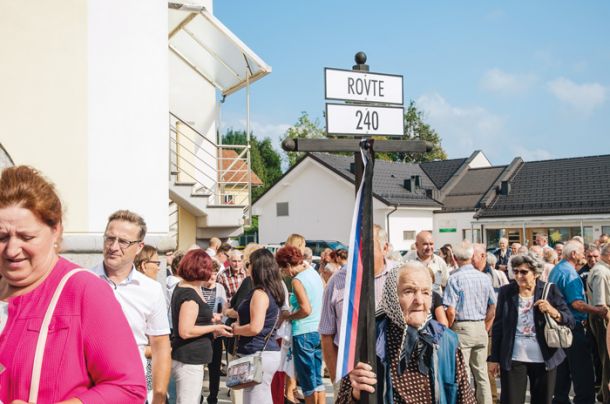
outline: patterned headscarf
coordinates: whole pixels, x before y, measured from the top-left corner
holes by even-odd
[[[385,314],[395,327],[392,328],[403,330],[400,345],[399,356],[401,364],[400,369],[400,374],[405,368],[410,356],[413,351],[420,353],[431,341],[425,329],[429,322],[431,316],[429,316],[419,329],[407,325],[404,313],[400,305],[398,294],[398,280],[401,273],[405,271],[414,270],[422,270],[427,271],[423,264],[415,261],[410,261],[402,266],[391,270],[388,274],[385,283],[379,310]],[[419,359],[420,365],[420,371],[423,373],[428,372],[424,355],[421,355]]]

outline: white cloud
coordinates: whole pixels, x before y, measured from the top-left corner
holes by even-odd
[[[578,84],[564,77],[560,77],[547,83],[548,89],[556,98],[577,110],[586,114],[590,113],[596,108],[605,102],[606,98],[607,89],[599,83],[588,83]]]
[[[441,135],[443,147],[451,157],[461,157],[470,155],[474,149],[492,150],[500,143],[507,140],[503,137],[504,118],[490,112],[481,106],[461,107],[452,105],[440,95],[436,93],[421,95],[416,101],[417,108],[423,112],[425,121]]]
[[[519,156],[525,161],[529,161],[548,160],[554,158],[553,154],[549,151],[545,149],[538,148],[534,149],[528,149],[521,146],[511,148],[514,156]]]
[[[496,68],[486,71],[480,82],[481,88],[490,92],[497,93],[504,95],[511,95],[524,93],[536,80],[534,76],[530,74],[522,75],[508,73]]]

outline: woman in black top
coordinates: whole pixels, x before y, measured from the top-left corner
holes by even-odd
[[[232,336],[230,328],[222,324],[213,324],[213,313],[204,298],[201,290],[203,282],[209,280],[212,269],[212,260],[202,249],[196,249],[188,252],[181,261],[177,271],[182,280],[176,287],[172,296],[171,307],[173,326],[171,338],[172,350],[172,374],[176,382],[176,388],[177,404],[199,404],[203,379],[204,365],[212,360],[212,341],[214,335],[223,336]]]
[[[233,324],[233,333],[239,337],[237,351],[241,355],[247,355],[262,351],[263,381],[258,385],[244,389],[244,403],[272,403],[272,398],[270,385],[273,377],[280,365],[280,349],[274,334],[280,320],[280,309],[286,299],[279,268],[272,253],[265,249],[261,249],[252,253],[250,257],[250,265],[253,288],[246,298],[238,307],[239,321]]]

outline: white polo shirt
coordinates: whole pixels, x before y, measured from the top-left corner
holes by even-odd
[[[145,359],[143,355],[144,347],[149,344],[147,336],[169,335],[170,333],[166,300],[161,284],[151,279],[139,272],[133,267],[127,278],[119,284],[115,284],[105,274],[103,262],[92,268],[92,271],[105,280],[112,289],[123,310],[132,331],[145,363]]]
[[[445,261],[439,255],[433,254],[432,258],[427,264],[423,264],[434,272],[435,280],[433,286],[433,290],[442,295],[443,293],[443,289],[446,285],[448,280],[449,274],[449,269]],[[403,259],[403,262],[412,261],[418,261],[423,263],[420,259],[418,255],[416,250],[408,252]]]

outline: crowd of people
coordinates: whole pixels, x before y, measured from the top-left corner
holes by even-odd
[[[252,355],[260,357],[261,381],[229,392],[233,403],[326,403],[325,372],[333,382],[334,402],[347,403],[360,399],[363,393],[377,391],[378,403],[525,403],[528,386],[531,403],[569,403],[572,390],[575,403],[610,402],[608,387],[610,368],[606,339],[610,302],[610,245],[607,234],[587,247],[579,236],[550,247],[546,234],[538,234],[530,247],[500,239],[493,253],[483,244],[467,242],[442,246],[436,253],[433,235],[425,230],[417,234],[413,250],[401,257],[392,253],[384,228],[374,225],[374,297],[376,312],[376,367],[361,362],[343,379],[336,374],[347,270],[348,250],[325,250],[316,264],[303,236],[293,233],[275,254],[255,242],[240,250],[214,236],[205,249],[195,245],[185,251],[166,253],[167,275],[158,276],[163,263],[156,248],[144,243],[147,230],[145,219],[130,210],[120,210],[110,214],[102,239],[102,262],[86,271],[59,255],[62,237],[62,205],[52,184],[34,169],[22,166],[5,169],[0,177],[0,403],[52,402],[71,403],[218,403],[222,376],[233,361]],[[572,339],[570,347],[557,347],[544,336],[548,321],[570,328]],[[204,379],[209,381],[207,392],[203,394]]]

